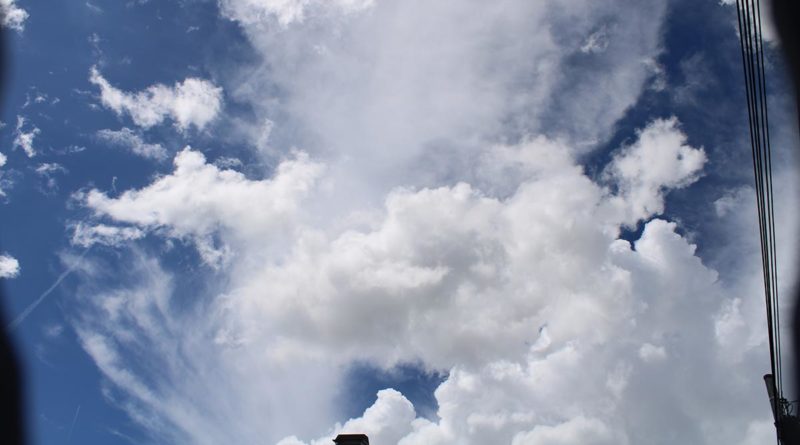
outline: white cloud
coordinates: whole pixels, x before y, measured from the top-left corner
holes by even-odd
[[[391,389],[386,389],[377,392],[377,399],[374,404],[365,410],[363,416],[349,420],[342,425],[336,425],[328,435],[312,442],[313,445],[328,445],[338,433],[362,433],[367,435],[372,443],[381,443],[396,444],[412,431],[412,422],[417,418],[413,405],[398,391]],[[277,445],[300,445],[304,444],[297,437],[291,436],[280,441]]]
[[[24,23],[29,16],[27,12],[18,6],[14,0],[0,0],[0,14],[2,21],[2,25],[6,27],[20,32],[24,30]]]
[[[276,19],[280,25],[287,26],[295,22],[302,22],[308,9],[328,7],[345,13],[359,11],[372,5],[373,0],[335,0],[331,1],[317,0],[219,0],[220,6],[224,14],[228,17],[246,24],[253,24],[268,19]]]
[[[10,178],[9,178],[4,170],[0,170],[0,198],[6,198],[7,194],[6,191],[14,185],[14,181]],[[7,162],[7,158],[4,154],[0,153],[0,167],[5,166]]]
[[[763,297],[763,277],[759,276],[762,266],[759,239],[754,235],[746,243],[741,241],[742,234],[759,234],[756,209],[756,194],[752,187],[740,186],[723,192],[721,198],[714,202],[714,212],[717,217],[711,224],[718,228],[714,236],[721,237],[720,246],[709,258],[726,276],[728,293],[733,297],[722,305],[714,315],[714,337],[727,360],[734,366],[752,358],[746,351],[759,344],[764,344],[767,340],[766,318]],[[773,152],[773,181],[776,218],[777,256],[779,287],[782,314],[793,313],[793,303],[786,296],[794,294],[798,264],[794,250],[780,247],[795,245],[797,237],[798,217],[793,205],[798,192],[797,174],[783,166],[791,164],[781,159],[781,151]],[[791,324],[783,323],[783,338],[791,338]],[[774,133],[780,145],[789,147],[795,144]],[[761,301],[749,297],[753,295],[762,295]]]
[[[43,182],[41,190],[43,193],[48,194],[55,193],[58,189],[58,183],[55,174],[64,174],[68,172],[63,166],[57,163],[41,163],[34,170]]]
[[[759,2],[760,12],[760,21],[762,36],[765,41],[771,43],[779,43],[779,36],[774,24],[772,16],[772,1],[766,1],[764,2]],[[737,3],[736,0],[719,0],[719,4],[736,7]],[[734,24],[736,26],[735,21]]]
[[[161,84],[152,85],[143,91],[132,93],[125,92],[111,85],[100,73],[96,67],[92,67],[89,81],[99,87],[103,105],[111,109],[119,115],[128,114],[136,125],[147,128],[160,124],[168,117],[174,119],[178,128],[184,131],[193,126],[201,130],[217,116],[222,106],[222,89],[207,80],[195,78],[188,78],[171,87]]]
[[[118,247],[129,241],[142,238],[145,234],[142,230],[134,227],[122,227],[99,224],[93,225],[85,223],[78,223],[73,228],[73,234],[71,240],[72,244],[83,247],[89,247],[95,244],[101,244],[111,246]]]
[[[50,105],[55,105],[60,103],[60,99],[57,97],[50,99],[48,94],[41,92],[36,86],[30,86],[29,91],[25,95],[25,101],[21,108],[26,109],[29,107],[46,103]]]
[[[42,163],[37,166],[35,170],[36,173],[43,176],[47,176],[59,172],[63,173],[67,171],[63,166],[57,163]]]
[[[221,156],[217,158],[214,162],[215,166],[220,169],[232,169],[236,168],[241,169],[244,165],[240,159],[232,157]]]
[[[568,445],[572,444],[603,445],[622,444],[627,443],[626,438],[614,434],[605,423],[596,419],[589,419],[582,417],[577,417],[554,426],[538,426],[529,432],[520,434],[514,437],[511,445]]]
[[[737,208],[744,197],[742,196],[753,192],[751,188],[744,187],[730,192],[728,192],[713,202],[716,215],[721,218],[728,216]]]
[[[90,10],[92,12],[96,14],[101,14],[103,13],[103,9],[87,1],[85,4],[86,8]]]
[[[253,441],[269,443],[268,437],[289,435],[294,431],[308,431],[319,427],[320,420],[331,422],[332,403],[327,399],[335,390],[337,371],[323,366],[296,363],[297,367],[285,367],[272,363],[248,349],[215,344],[212,340],[218,326],[204,324],[212,321],[218,308],[208,307],[209,314],[183,312],[170,300],[175,286],[170,275],[162,269],[157,261],[133,249],[123,274],[114,273],[119,282],[134,278],[129,284],[110,290],[98,290],[89,281],[77,297],[85,310],[76,331],[84,348],[109,382],[108,396],[124,402],[125,409],[133,418],[170,443],[249,443]],[[162,370],[154,381],[138,372],[136,363]],[[89,276],[106,273],[99,262],[82,272]],[[283,409],[288,403],[303,405],[306,409],[301,413]],[[196,295],[195,302],[204,306],[201,295]],[[306,381],[302,387],[296,385],[297,379]]]
[[[13,278],[17,277],[20,273],[20,268],[19,263],[17,259],[7,254],[0,254],[0,278]]]
[[[660,119],[651,123],[643,130],[639,132],[637,141],[616,154],[606,173],[616,181],[630,213],[629,224],[653,214],[663,213],[663,192],[665,188],[680,188],[685,187],[696,181],[702,173],[702,168],[707,159],[704,151],[687,145],[687,136],[678,129],[678,121],[674,117],[669,119]]]
[[[601,28],[588,36],[580,49],[582,53],[592,54],[604,52],[607,48],[609,43],[608,40],[608,36],[606,28]]]
[[[278,147],[298,144],[313,155],[323,156],[344,181],[351,181],[351,200],[375,202],[394,187],[410,184],[440,185],[442,178],[472,180],[464,175],[474,157],[482,152],[485,143],[515,143],[533,134],[564,140],[572,150],[587,151],[601,144],[611,133],[614,124],[637,99],[653,69],[647,62],[660,54],[660,28],[666,9],[665,2],[648,0],[633,7],[620,7],[616,0],[539,2],[516,0],[475,4],[454,0],[437,1],[374,2],[371,7],[341,16],[319,2],[276,2],[249,0],[222,0],[223,9],[240,22],[264,62],[226,90],[234,99],[251,104],[261,118],[275,121],[270,140]],[[266,11],[284,8],[305,11],[304,20],[286,28],[274,27]],[[603,29],[603,57],[581,52],[587,38]]]
[[[44,328],[44,333],[47,337],[51,339],[55,339],[60,338],[64,331],[64,325],[58,324],[52,324]]]
[[[662,361],[667,358],[667,354],[665,348],[662,346],[656,346],[649,343],[644,343],[639,350],[639,356],[644,362],[649,363],[653,363],[657,362]]]
[[[17,122],[15,130],[15,137],[13,143],[13,148],[22,148],[26,155],[29,157],[35,156],[37,152],[33,145],[35,137],[40,134],[40,129],[33,125],[25,125],[29,122],[23,116],[17,116]],[[25,130],[26,126],[30,128],[28,131]]]
[[[631,207],[641,219],[660,213],[667,190],[687,186],[700,172],[699,150],[686,146],[674,120],[652,122],[610,161],[617,170],[606,179],[617,187],[603,187],[586,176],[568,147],[539,136],[516,146],[490,147],[481,162],[493,172],[512,171],[503,181],[518,178],[517,187],[497,198],[467,183],[423,189],[397,188],[389,194],[376,218],[322,221],[311,216],[319,202],[305,196],[338,185],[304,154],[282,162],[271,179],[257,180],[208,164],[201,154],[187,148],[175,157],[175,172],[114,198],[92,189],[82,201],[100,218],[128,224],[166,238],[192,239],[203,254],[205,238],[218,251],[229,245],[227,284],[197,299],[198,311],[173,308],[170,275],[140,252],[130,270],[132,284],[112,293],[84,292],[87,317],[80,326],[84,347],[128,404],[131,415],[165,440],[180,443],[213,443],[223,440],[293,444],[326,442],[338,431],[362,428],[387,443],[405,445],[459,443],[639,443],[655,436],[687,443],[737,443],[760,408],[742,403],[735,412],[715,410],[716,403],[733,406],[738,399],[763,397],[762,388],[745,380],[762,364],[764,341],[740,344],[736,353],[717,340],[724,319],[733,299],[715,272],[703,264],[694,246],[676,232],[677,223],[651,219],[634,245],[617,238],[621,226],[632,222]],[[423,363],[427,369],[450,370],[447,379],[436,391],[438,421],[419,418],[404,396],[394,391],[383,392],[363,416],[339,426],[332,421],[333,405],[343,370],[355,360],[386,367],[405,362]],[[166,363],[156,387],[142,382],[152,376],[134,374],[135,363]],[[642,168],[660,150],[655,172]],[[744,318],[745,328],[759,329],[758,319]],[[639,188],[648,190],[646,210],[642,210]],[[748,301],[761,301],[755,293],[740,296]],[[695,415],[701,414],[705,427],[696,427]]]
[[[165,160],[167,157],[167,151],[162,145],[146,143],[138,133],[124,126],[122,129],[118,130],[103,129],[98,131],[96,135],[100,140],[129,150],[135,154],[142,157],[157,160]]]
[[[85,197],[85,203],[99,215],[106,215],[114,220],[134,224],[150,229],[165,228],[171,235],[193,241],[209,264],[219,266],[226,262],[230,251],[227,245],[216,245],[214,234],[220,230],[232,236],[232,243],[273,238],[276,231],[288,229],[288,223],[297,209],[297,200],[307,193],[320,173],[321,166],[309,161],[308,156],[301,153],[280,165],[274,178],[261,181],[250,181],[237,171],[220,169],[206,162],[204,155],[187,147],[175,156],[175,172],[162,178],[142,190],[125,192],[119,198],[111,198],[97,190],[90,190]]]

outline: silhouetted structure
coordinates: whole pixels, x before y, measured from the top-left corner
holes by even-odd
[[[766,374],[764,379],[772,408],[773,416],[779,442],[784,445],[795,445],[800,435],[800,419],[797,412],[798,402],[789,402],[787,399],[778,397],[775,391],[774,375]]]
[[[789,63],[790,73],[795,89],[795,97],[798,113],[798,121],[800,125],[800,26],[797,26],[800,18],[800,4],[795,0],[773,0],[773,18],[777,28],[780,39],[780,46]],[[782,443],[786,445],[795,445],[800,443],[800,422],[795,411],[794,421],[787,424],[776,418],[776,423]],[[796,304],[800,299],[800,287],[795,282],[795,304],[793,346],[795,357],[800,357],[800,305]],[[800,389],[800,367],[795,367],[795,387]]]
[[[369,445],[369,440],[367,435],[363,434],[340,434],[333,440],[336,445]]]

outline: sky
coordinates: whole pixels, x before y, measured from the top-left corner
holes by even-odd
[[[15,341],[25,374],[27,425],[33,444],[327,444],[338,433],[366,432],[374,445],[499,444],[762,444],[774,441],[774,427],[762,377],[770,368],[750,149],[735,8],[726,0],[496,0],[100,0],[59,2],[0,0],[10,58],[0,128],[0,280],[4,288],[5,329]],[[767,79],[774,166],[780,291],[789,296],[796,277],[797,118],[776,34],[765,21]],[[782,299],[782,312],[791,313],[792,301]]]

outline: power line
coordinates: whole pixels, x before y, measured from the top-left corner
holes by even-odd
[[[780,433],[780,423],[787,405],[783,395],[782,372],[780,314],[777,268],[775,218],[773,196],[773,183],[771,145],[769,134],[769,124],[765,67],[765,60],[761,16],[760,0],[736,0],[742,60],[748,109],[749,130],[752,152],[761,253],[770,355],[771,376],[767,381],[774,415]]]

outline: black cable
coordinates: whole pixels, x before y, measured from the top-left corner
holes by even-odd
[[[763,27],[760,0],[737,0],[736,2],[744,79],[747,103],[749,135],[751,144],[758,220],[759,239],[762,255],[761,255],[771,368],[770,390],[772,406],[776,419],[776,437],[779,442],[794,435],[789,433],[790,425],[786,424],[789,407],[784,405],[780,302],[780,293],[778,277],[777,244],[774,193],[775,186],[772,165],[771,138],[769,132],[768,93],[766,77],[766,53],[763,38]],[[790,434],[784,438],[782,433]]]
[[[748,93],[750,121],[753,134],[752,139],[753,145],[754,167],[760,240],[762,253],[763,284],[765,293],[770,347],[770,358],[773,363],[771,369],[776,382],[779,372],[776,368],[777,349],[774,339],[774,308],[770,285],[771,277],[769,271],[769,241],[767,236],[766,219],[766,206],[764,178],[764,165],[759,101],[760,97],[756,93],[757,85],[760,86],[760,81],[756,81],[759,71],[756,67],[757,62],[754,58],[755,23],[754,16],[755,9],[751,1],[744,0],[744,31],[743,35],[747,56],[746,61],[748,72],[746,88]]]
[[[772,404],[776,413],[780,413],[777,402],[783,397],[782,386],[782,369],[778,283],[773,188],[771,145],[769,134],[769,126],[764,52],[760,0],[737,0],[736,4],[748,113],[748,118],[754,173],[760,244],[765,296],[770,354],[770,365],[774,379],[776,397]]]
[[[742,47],[742,58],[747,96],[749,124],[755,178],[757,204],[759,217],[758,221],[759,225],[760,240],[762,252],[766,249],[763,225],[763,219],[760,217],[763,213],[760,152],[760,139],[756,119],[756,108],[752,92],[754,84],[753,79],[754,72],[752,64],[752,54],[749,20],[749,9],[747,4],[740,8],[737,0],[737,12],[739,16],[740,40]],[[772,323],[771,304],[765,280],[765,293],[768,316],[768,326],[770,337],[770,362],[775,363],[774,347],[772,339]],[[767,267],[762,256],[762,268]],[[775,376],[774,364],[771,364],[772,372]]]
[[[769,133],[769,126],[764,53],[760,1],[757,1],[757,43],[759,52],[762,86],[761,84],[762,100],[762,116],[764,128],[764,137],[767,173],[767,194],[768,200],[769,238],[771,242],[771,269],[772,275],[771,279],[773,300],[775,307],[775,332],[777,352],[777,362],[779,394],[783,398],[782,386],[782,350],[780,319],[780,302],[778,284],[775,224],[773,194],[773,177],[772,173],[771,144]]]
[[[775,349],[776,371],[775,379],[779,397],[782,397],[782,360],[780,334],[780,313],[777,283],[777,265],[775,243],[775,231],[772,172],[771,163],[771,146],[769,136],[764,56],[762,26],[760,18],[760,1],[750,1],[750,11],[752,18],[753,39],[755,66],[756,90],[752,93],[758,97],[757,124],[760,128],[758,141],[760,150],[760,168],[762,201],[763,205],[761,217],[764,222],[766,252],[764,252],[767,268],[765,278],[769,292],[772,313],[772,332],[775,339]]]
[[[765,267],[765,289],[768,294],[770,327],[775,353],[775,377],[777,393],[782,398],[782,382],[781,349],[779,321],[779,303],[776,292],[777,283],[776,273],[774,225],[774,209],[772,196],[771,153],[769,145],[768,126],[766,116],[766,93],[763,57],[763,43],[760,16],[760,2],[751,1],[748,8],[747,34],[751,74],[750,78],[755,115],[754,117],[758,156],[759,194],[761,206],[760,212],[765,248],[762,256]]]

